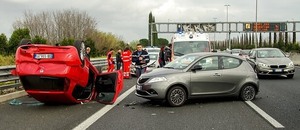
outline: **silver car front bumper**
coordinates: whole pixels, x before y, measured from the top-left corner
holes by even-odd
[[[295,73],[295,68],[266,68],[258,67],[257,70],[256,69],[258,75],[290,75]]]
[[[137,84],[136,86],[136,90],[135,94],[136,96],[148,99],[165,99],[166,91],[167,93],[167,88],[169,84],[166,82],[155,82],[157,83],[146,84],[148,83],[142,84]]]

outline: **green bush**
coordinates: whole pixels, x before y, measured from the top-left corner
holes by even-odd
[[[300,45],[298,43],[294,43],[292,44],[288,44],[291,46],[289,51],[296,52],[300,52]]]
[[[13,65],[15,64],[15,57],[13,55],[7,56],[0,55],[0,66]]]

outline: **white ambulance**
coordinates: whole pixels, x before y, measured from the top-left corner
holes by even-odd
[[[171,40],[172,48],[172,59],[176,58],[183,55],[190,53],[205,52],[211,52],[211,47],[209,39],[209,35],[205,33],[193,32],[190,32],[186,33],[175,33]]]

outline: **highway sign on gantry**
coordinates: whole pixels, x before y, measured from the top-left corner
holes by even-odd
[[[256,26],[256,23],[244,23],[244,31],[251,31],[266,32],[275,31],[273,32],[280,31],[286,31],[286,23],[283,22],[277,23],[263,22],[259,22],[259,24],[258,22]]]
[[[177,32],[192,32],[190,31],[195,32],[215,32],[216,30],[216,23],[197,23],[199,24],[191,23],[186,23],[182,24],[177,24]]]

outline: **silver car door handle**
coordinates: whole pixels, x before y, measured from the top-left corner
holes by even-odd
[[[214,76],[221,76],[221,74],[217,73],[215,73]]]

